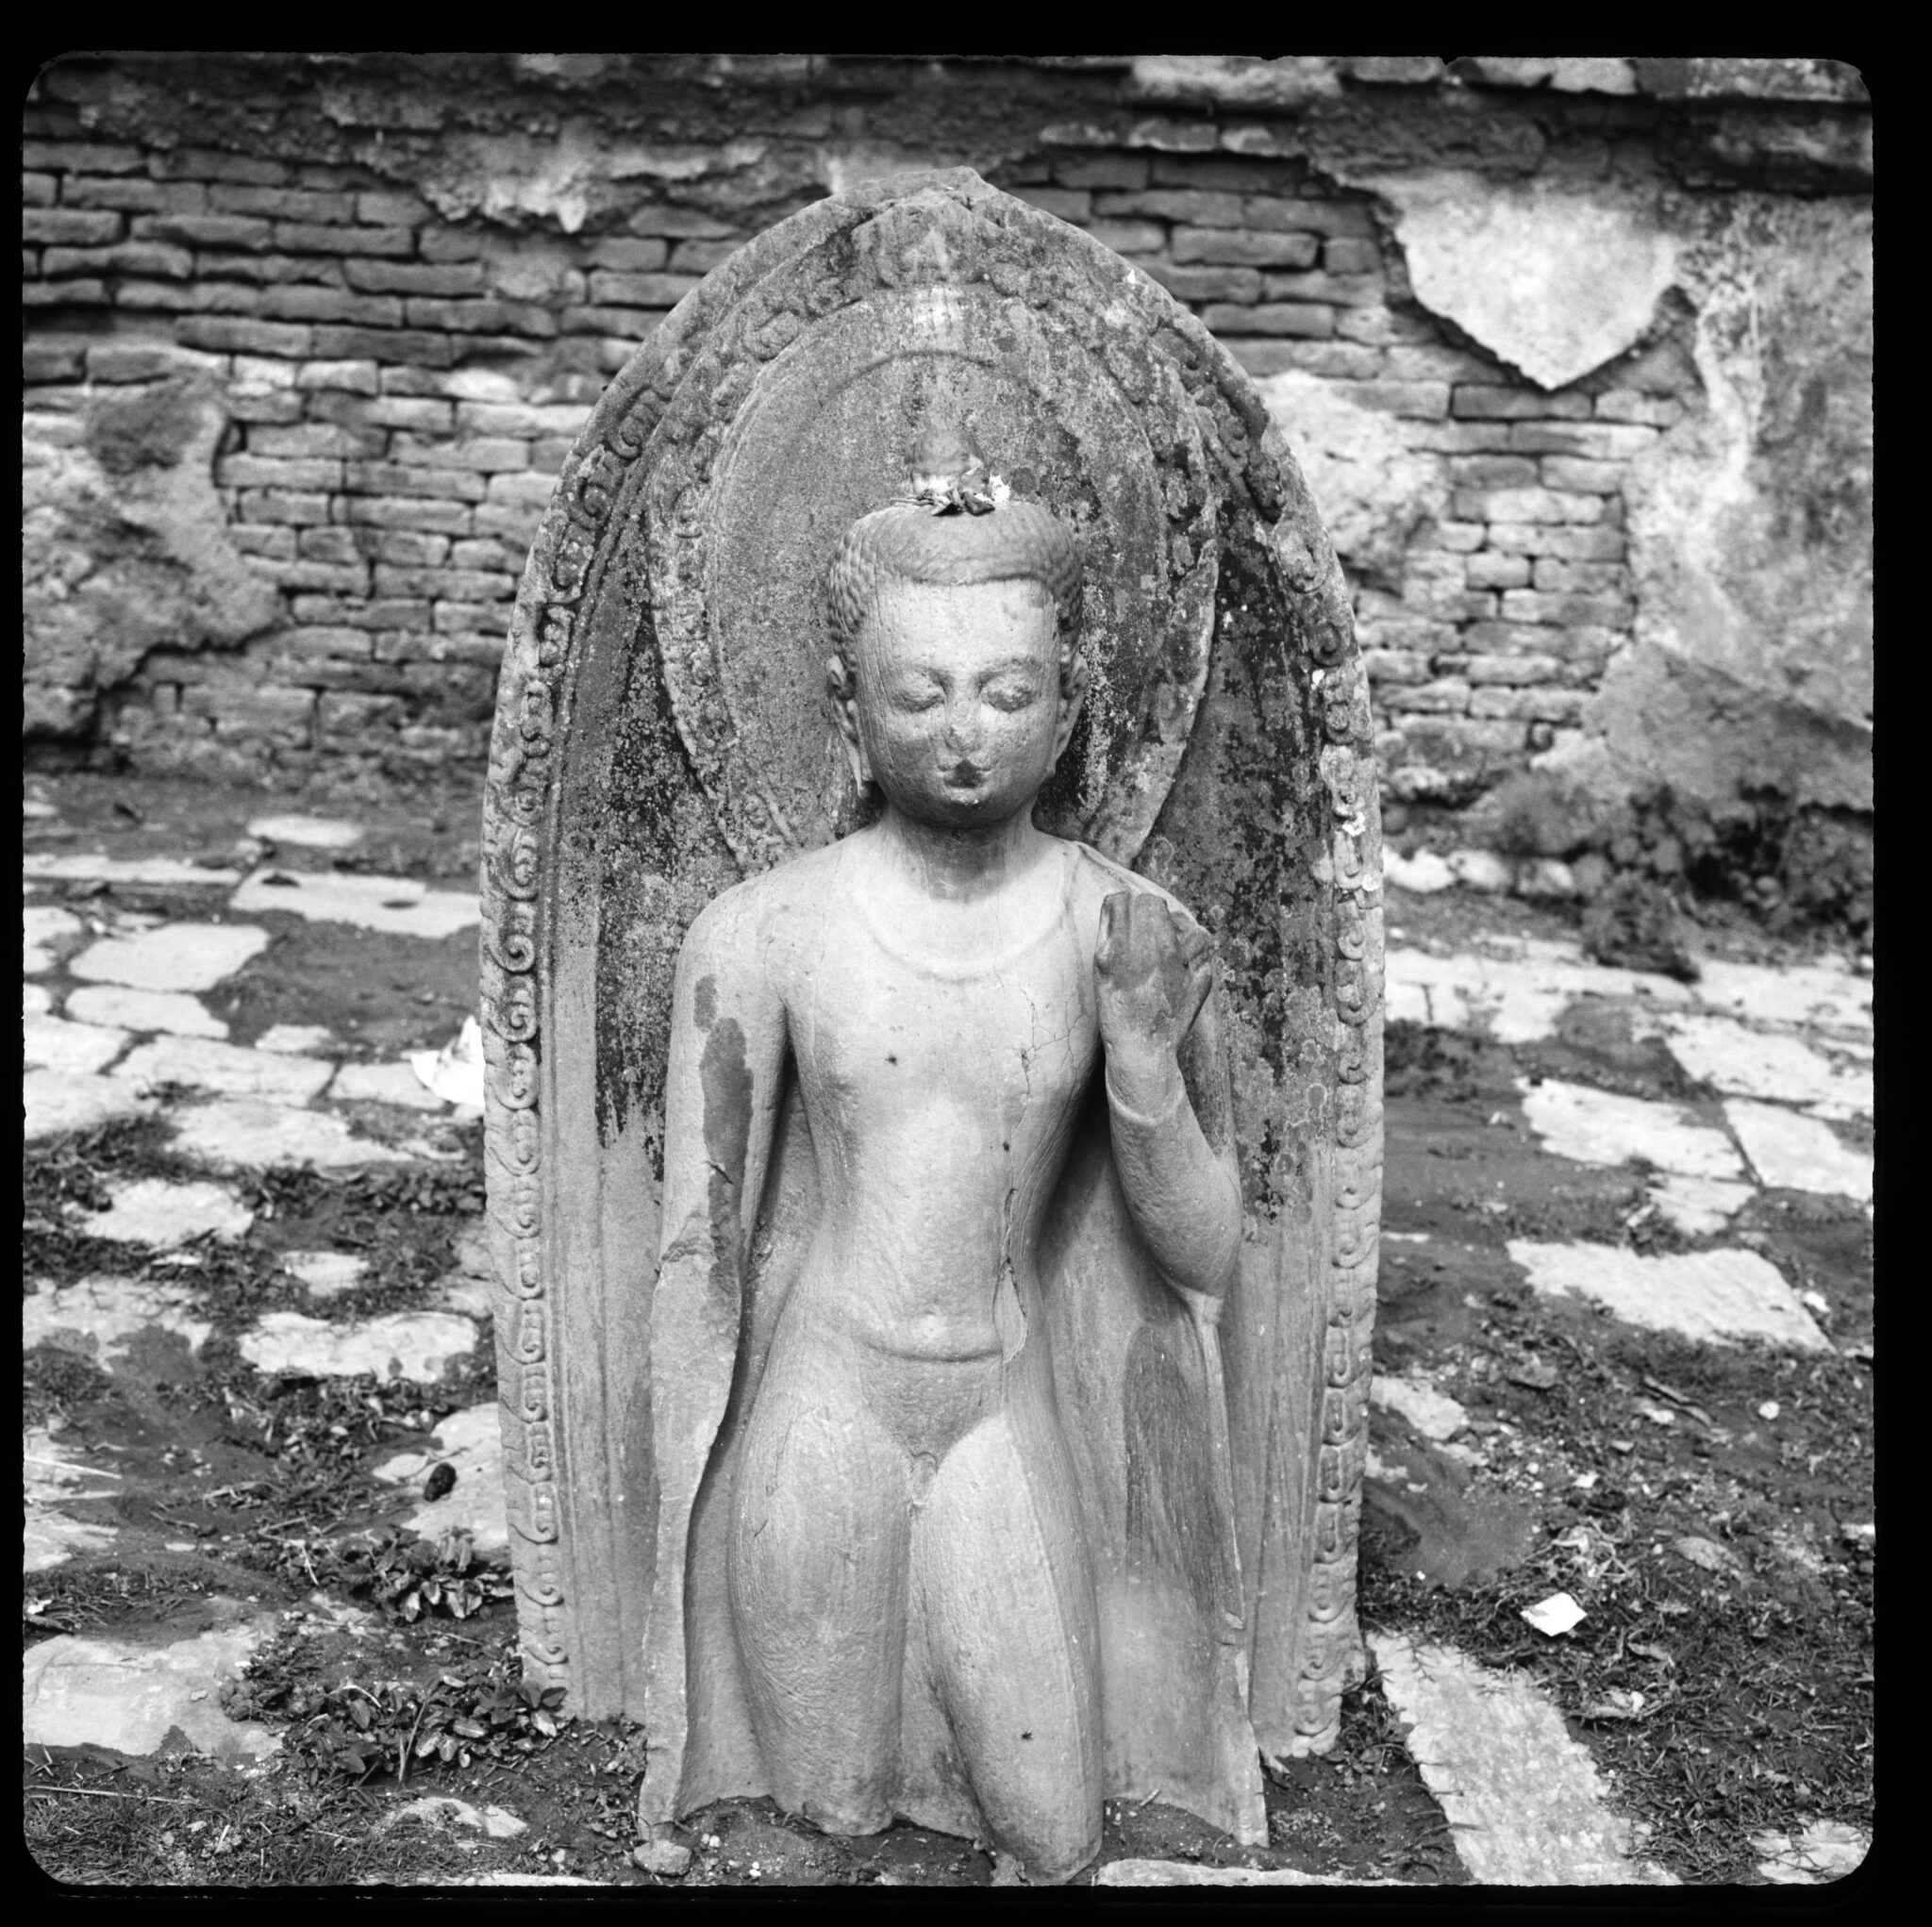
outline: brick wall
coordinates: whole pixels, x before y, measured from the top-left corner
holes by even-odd
[[[207,769],[291,782],[332,770],[403,772],[481,758],[502,637],[525,552],[559,465],[602,386],[677,300],[741,241],[845,179],[924,159],[958,160],[1090,233],[1171,289],[1257,378],[1297,372],[1385,421],[1434,482],[1395,562],[1351,566],[1390,797],[1461,805],[1579,727],[1587,702],[1638,619],[1625,538],[1625,479],[1662,433],[1705,403],[1683,316],[1574,384],[1548,392],[1415,300],[1389,216],[1346,152],[1443,119],[1472,164],[1521,177],[1525,129],[1543,156],[1642,174],[1683,148],[1691,107],[1504,79],[1488,88],[1413,62],[1301,63],[1327,75],[1328,132],[1313,139],[1306,107],[1238,114],[1227,98],[1168,99],[1125,63],[1080,62],[1002,92],[997,71],[968,70],[924,109],[905,71],[855,78],[833,63],[775,63],[719,92],[716,67],[653,70],[657,122],[608,135],[633,171],[607,162],[561,187],[515,144],[520,113],[567,149],[570,122],[611,122],[608,93],[569,98],[567,56],[489,70],[494,120],[468,105],[456,74],[426,64],[413,101],[407,65],[315,73],[291,57],[194,66],[207,113],[184,110],[165,65],[132,58],[49,69],[28,103],[23,173],[25,433],[45,451],[84,446],[92,411],[160,381],[211,383],[230,417],[213,467],[227,539],[281,598],[282,623],[234,649],[157,647],[68,737],[149,768]],[[473,141],[467,175],[451,186],[449,130]],[[1833,191],[1833,149],[1797,191]],[[1840,127],[1843,101],[1802,109]]]

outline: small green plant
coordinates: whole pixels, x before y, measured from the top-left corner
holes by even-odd
[[[366,1686],[348,1680],[325,1686],[304,1677],[303,1641],[300,1637],[266,1646],[252,1658],[241,1680],[223,1689],[223,1705],[232,1719],[286,1723],[285,1752],[315,1782],[347,1777],[358,1785],[389,1775],[406,1785],[412,1769],[447,1766],[466,1770],[480,1758],[503,1762],[546,1748],[561,1731],[562,1686],[541,1686],[521,1677],[521,1657],[509,1645],[486,1666],[441,1673],[426,1686],[398,1680]]]
[[[489,1602],[512,1597],[513,1586],[507,1573],[476,1562],[469,1535],[454,1528],[435,1542],[396,1538],[375,1552],[367,1575],[357,1582],[354,1590],[369,1597],[387,1616],[411,1623],[426,1612],[444,1614],[458,1620],[469,1618]]]

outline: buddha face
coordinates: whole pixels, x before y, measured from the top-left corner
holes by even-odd
[[[1027,580],[1003,580],[967,586],[938,586],[890,579],[881,584],[858,635],[857,688],[841,688],[841,665],[833,665],[839,713],[859,779],[876,781],[890,801],[916,820],[953,829],[1003,822],[1029,807],[1069,738],[1078,707],[1077,690],[1063,691],[1053,600],[1043,586]]]

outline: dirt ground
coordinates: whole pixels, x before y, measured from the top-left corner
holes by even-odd
[[[1873,1242],[1864,1206],[1810,1193],[1760,1191],[1721,1238],[1689,1238],[1642,1207],[1641,1172],[1553,1157],[1527,1125],[1516,1079],[1548,1077],[1715,1111],[1663,1047],[1586,1013],[1535,1045],[1391,1024],[1377,1372],[1422,1371],[1468,1410],[1480,1471],[1378,1407],[1361,1542],[1360,1612],[1369,1626],[1445,1640],[1484,1664],[1524,1671],[1555,1702],[1654,1860],[1690,1884],[1752,1879],[1751,1834],[1830,1819],[1869,1827],[1873,1802]],[[263,1377],[240,1355],[237,1335],[267,1310],[317,1308],[281,1265],[288,1251],[344,1250],[370,1261],[362,1282],[325,1307],[332,1321],[430,1305],[483,1208],[480,1127],[369,1106],[358,1128],[418,1149],[414,1161],[350,1173],[267,1171],[239,1186],[256,1219],[239,1242],[142,1252],[84,1237],[71,1220],[113,1179],[193,1176],[153,1119],[29,1144],[25,1155],[24,1287],[44,1288],[107,1271],[180,1287],[212,1334],[196,1353],[176,1333],[146,1332],[111,1367],[51,1343],[24,1352],[25,1420],[120,1470],[118,1497],[89,1503],[117,1532],[110,1548],[25,1576],[24,1648],[64,1633],[177,1641],[240,1609],[279,1616],[227,1706],[280,1734],[283,1750],[259,1766],[225,1765],[185,1742],[140,1758],[91,1747],[27,1747],[23,1761],[28,1850],[56,1882],[207,1886],[456,1881],[495,1871],[670,1885],[632,1863],[642,1734],[568,1721],[520,1685],[507,1578],[463,1545],[417,1543],[396,1524],[412,1495],[373,1480],[375,1460],[491,1391],[487,1338],[441,1383]],[[1372,1669],[1327,1757],[1293,1762],[1269,1788],[1270,1847],[1246,1851],[1158,1800],[1108,1811],[1105,1860],[1148,1856],[1441,1885],[1468,1879]],[[36,780],[25,847],[371,872],[473,888],[475,799],[461,792],[357,815],[372,829],[351,856],[249,844],[247,819],[290,805],[232,790],[79,776]],[[275,941],[209,1000],[244,1045],[276,1023],[324,1024],[371,1062],[445,1042],[475,1002],[475,931],[431,942],[268,915]],[[1823,1304],[1829,1355],[1694,1343],[1530,1291],[1507,1242],[1571,1238],[1654,1253],[1741,1243]],[[728,1802],[692,1819],[685,1886],[990,1884],[992,1863],[974,1844],[903,1826],[861,1840],[824,1837],[762,1802]],[[1481,934],[1574,935],[1569,911],[1456,892],[1390,901],[1401,941],[1463,946]],[[40,893],[85,919],[208,917],[208,894],[76,883]],[[1718,914],[1695,938],[1708,953],[1790,963],[1817,949]],[[396,1817],[426,1793],[508,1810],[527,1831],[500,1840],[435,1813]],[[1532,1631],[1521,1609],[1561,1588],[1589,1615],[1561,1639]]]

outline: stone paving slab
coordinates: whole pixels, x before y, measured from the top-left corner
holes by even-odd
[[[1734,1018],[1671,1012],[1657,1021],[1670,1051],[1690,1075],[1724,1092],[1815,1107],[1822,1115],[1841,1117],[1871,1116],[1874,1103],[1872,1070],[1841,1071],[1797,1036],[1753,1029]]]
[[[28,1648],[23,1661],[24,1740],[43,1746],[97,1745],[140,1757],[160,1752],[175,1731],[202,1752],[232,1763],[258,1761],[279,1750],[280,1738],[258,1722],[229,1720],[219,1702],[221,1685],[238,1676],[248,1655],[267,1636],[268,1620],[214,1628],[172,1644],[149,1645],[125,1639],[59,1635]]]
[[[1763,1022],[1869,1032],[1872,1027],[1873,985],[1871,979],[1826,966],[1768,966],[1704,957],[1698,988],[1699,1002],[1711,1009],[1725,1011]]]
[[[30,904],[23,906],[23,974],[30,977],[52,969],[57,959],[56,946],[84,935],[87,927],[78,917],[61,907]]]
[[[258,1050],[285,1055],[312,1055],[325,1054],[341,1047],[326,1026],[315,1024],[292,1024],[277,1023],[258,1037],[254,1047]]]
[[[410,1161],[410,1152],[357,1137],[341,1118],[258,1099],[233,1098],[186,1105],[171,1114],[175,1127],[173,1149],[215,1167],[226,1169],[266,1169],[277,1166],[309,1166],[322,1171]]]
[[[65,854],[31,853],[23,856],[24,882],[101,882],[162,889],[203,887],[230,888],[242,881],[239,870],[222,867],[205,867],[183,859],[161,856],[118,858],[97,854]]]
[[[65,1000],[64,1013],[69,1019],[90,1024],[120,1028],[139,1034],[161,1034],[223,1040],[228,1037],[228,1023],[207,1010],[194,996],[181,992],[139,989],[121,985],[90,983],[74,989]]]
[[[75,1556],[102,1553],[113,1544],[118,1530],[111,1521],[76,1519],[66,1508],[73,1503],[93,1500],[112,1501],[121,1494],[121,1477],[113,1470],[88,1465],[71,1446],[45,1428],[28,1428],[23,1434],[24,1537],[24,1573],[50,1570]]]
[[[220,1093],[262,1098],[300,1105],[319,1095],[334,1074],[336,1066],[326,1060],[287,1054],[269,1053],[197,1038],[162,1037],[137,1047],[119,1067],[116,1075],[144,1088],[176,1085]]]
[[[154,1099],[125,1080],[100,1075],[76,1075],[48,1069],[27,1069],[23,1079],[24,1136],[30,1140],[85,1130],[122,1118],[149,1115],[157,1108]]]
[[[211,1235],[223,1242],[242,1238],[253,1221],[253,1213],[223,1187],[205,1181],[177,1182],[149,1177],[111,1188],[109,1207],[77,1219],[75,1227],[91,1236],[169,1250],[199,1236]]]
[[[314,849],[340,850],[354,847],[363,839],[363,828],[354,822],[302,814],[280,814],[254,818],[246,824],[246,835],[263,841]]]
[[[1407,1730],[1407,1750],[1452,1825],[1457,1853],[1475,1881],[1493,1885],[1675,1885],[1674,1878],[1633,1853],[1629,1826],[1611,1813],[1589,1750],[1569,1736],[1559,1713],[1522,1676],[1485,1668],[1447,1646],[1417,1643],[1400,1635],[1371,1633],[1369,1636],[1389,1703]]]
[[[264,870],[250,874],[230,901],[230,908],[244,915],[279,911],[316,921],[341,922],[369,930],[439,940],[479,923],[479,901],[474,893],[432,890],[419,880],[338,872],[298,872]]]
[[[467,1354],[475,1345],[478,1329],[471,1320],[446,1312],[398,1313],[340,1325],[294,1312],[271,1312],[239,1340],[242,1354],[261,1372],[323,1378],[372,1373],[379,1379],[404,1377],[425,1384],[436,1383],[447,1364]]]
[[[1721,1234],[1733,1217],[1756,1193],[1749,1183],[1670,1173],[1650,1187],[1650,1196],[1659,1212],[1687,1236],[1701,1237]]]
[[[1755,1251],[1721,1250],[1652,1256],[1620,1246],[1510,1240],[1506,1249],[1540,1293],[1588,1298],[1630,1323],[1722,1344],[1757,1337],[1800,1351],[1831,1352],[1834,1348],[1777,1269]]]
[[[191,1350],[198,1350],[213,1327],[189,1312],[194,1297],[186,1288],[145,1279],[93,1275],[61,1287],[41,1284],[23,1296],[23,1348],[48,1343],[95,1358],[106,1368],[126,1358],[129,1339],[152,1328],[175,1333],[187,1340]]]
[[[127,1048],[131,1038],[126,1031],[104,1028],[51,1016],[24,1016],[22,1036],[25,1066],[62,1075],[78,1075],[106,1070]]]
[[[1724,1113],[1759,1181],[1765,1186],[1869,1201],[1873,1195],[1874,1167],[1872,1155],[1845,1145],[1825,1121],[1752,1100],[1734,1099],[1724,1103]]]
[[[104,939],[79,954],[68,967],[76,977],[151,990],[197,991],[212,988],[265,949],[271,940],[267,931],[252,925],[177,922],[164,924],[135,936]]]
[[[442,1112],[447,1106],[444,1099],[431,1091],[409,1062],[365,1064],[349,1063],[341,1065],[326,1093],[332,1102],[375,1102],[417,1109]]]
[[[1576,1162],[1616,1166],[1641,1157],[1658,1169],[1687,1177],[1737,1180],[1746,1175],[1742,1158],[1723,1132],[1700,1123],[1675,1105],[1547,1078],[1536,1084],[1522,1077],[1516,1080],[1525,1117],[1547,1151]]]

